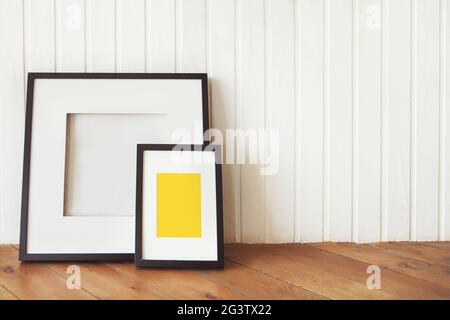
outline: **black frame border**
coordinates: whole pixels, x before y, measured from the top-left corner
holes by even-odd
[[[202,106],[203,124],[204,134],[209,128],[208,82],[207,73],[61,73],[57,72],[53,73],[31,72],[28,73],[27,86],[24,148],[21,207],[20,237],[19,256],[19,260],[23,262],[43,262],[47,261],[58,262],[78,261],[81,262],[132,262],[134,258],[134,253],[98,253],[90,254],[80,253],[75,254],[69,253],[47,254],[31,254],[27,252],[28,231],[29,197],[30,168],[31,152],[33,108],[34,84],[36,79],[197,79],[202,81]]]
[[[221,148],[219,145],[185,145],[163,144],[137,144],[137,151],[136,200],[136,205],[135,258],[135,267],[173,268],[199,268],[224,269],[224,242],[223,219],[223,206],[222,183]],[[198,261],[176,260],[144,260],[142,256],[142,244],[143,238],[142,231],[143,209],[142,211],[143,185],[143,159],[145,151],[172,151],[176,146],[178,151],[215,151],[216,207],[217,248],[217,253],[218,259],[215,261]]]

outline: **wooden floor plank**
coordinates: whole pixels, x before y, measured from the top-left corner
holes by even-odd
[[[444,250],[448,252],[450,252],[450,241],[445,241],[447,242],[421,242],[421,244],[426,245],[440,249]]]
[[[394,255],[407,257],[419,260],[428,263],[441,266],[443,268],[448,268],[450,265],[450,252],[443,250],[430,246],[425,245],[418,243],[409,244],[403,243],[382,243],[370,244],[373,246],[386,252]]]
[[[210,284],[215,283],[220,287],[238,293],[239,297],[233,293],[234,298],[249,299],[315,299],[326,298],[297,287],[267,276],[250,269],[243,268],[232,262],[227,262],[225,271],[207,271],[203,270],[195,271],[173,271],[177,274],[174,279],[180,278],[180,281],[176,282],[174,287],[167,289],[170,283],[163,284],[155,281],[143,283],[141,275],[127,271],[125,277],[121,270],[126,264],[105,265],[101,264],[84,264],[80,266],[82,275],[81,286],[97,297],[103,299],[163,299],[180,298],[195,299],[223,295],[216,290],[212,291],[198,292],[198,282],[205,282],[202,278],[206,279]],[[49,267],[65,277],[67,264],[53,264]],[[179,284],[185,282],[186,278],[195,278],[194,286],[187,284],[182,293]],[[161,270],[156,270],[158,279],[161,275]],[[163,272],[162,277],[167,276],[167,272]],[[154,275],[146,275],[153,279]],[[174,296],[170,295],[171,290]]]
[[[370,264],[339,255],[307,245],[300,245],[294,244],[292,245],[283,245],[275,249],[280,254],[295,260],[299,260],[310,266],[342,277],[365,285],[368,277],[367,270]],[[382,280],[381,285],[381,289],[392,294],[402,299],[449,299],[448,288],[443,286],[436,285],[430,282],[408,276],[385,268],[381,268]]]
[[[271,249],[274,245],[234,245],[227,246],[226,257],[240,264],[250,267],[277,278],[282,279],[305,289],[333,299],[394,299],[398,297],[384,291],[372,290],[368,290],[365,284],[358,283],[330,273],[309,266],[303,262],[294,260],[278,254],[277,252]]]
[[[9,291],[4,287],[2,286],[0,286],[0,300],[15,300],[19,299],[15,296]]]
[[[122,299],[126,300],[133,299],[144,299],[148,300],[155,299],[172,299],[173,297],[163,291],[146,284],[140,279],[136,277],[126,277],[110,265],[99,263],[85,263],[79,265],[81,273],[81,287],[99,299]],[[63,263],[59,264],[50,264],[49,268],[61,276],[66,278],[70,275],[66,271],[69,264]]]
[[[232,289],[241,293],[250,299],[328,299],[324,296],[322,296],[299,287],[269,276],[253,269],[244,267],[236,263],[227,260],[226,263],[225,271],[220,270],[208,271],[197,271],[197,273],[210,280],[228,288]]]
[[[237,291],[227,288],[212,281],[205,279],[199,275],[192,271],[187,270],[165,269],[136,269],[132,264],[116,264],[111,266],[124,277],[133,278],[143,283],[150,284],[154,287],[164,291],[177,299],[185,299],[189,300],[194,299],[246,299],[245,295]]]
[[[69,290],[66,286],[66,281],[51,271],[43,264],[23,264],[18,261],[18,256],[17,251],[9,246],[0,246],[0,284],[10,292],[20,299],[94,299],[95,297],[82,290]]]
[[[337,244],[335,243],[319,243],[312,246],[325,250],[374,265],[377,265],[383,268],[396,271],[400,273],[434,283],[434,284],[447,287],[450,282],[450,272],[449,268],[435,265],[431,263],[422,261],[377,248],[371,245],[367,245],[344,243]]]

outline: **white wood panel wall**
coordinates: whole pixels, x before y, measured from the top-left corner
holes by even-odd
[[[208,72],[210,80],[211,119],[213,127],[221,129],[279,129],[279,172],[275,175],[262,176],[258,165],[224,165],[224,221],[226,242],[276,242],[438,240],[450,240],[450,80],[450,0],[83,0],[0,0],[0,243],[18,242],[21,188],[26,73],[31,71],[98,72]]]

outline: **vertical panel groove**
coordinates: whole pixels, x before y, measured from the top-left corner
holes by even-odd
[[[53,0],[53,9],[54,11],[53,18],[54,36],[53,34],[54,48],[54,71],[58,71],[58,50],[57,45],[58,47],[57,40],[57,1],[60,1],[58,0]]]
[[[388,78],[389,62],[388,58],[389,50],[388,46],[389,28],[389,24],[388,20],[389,12],[389,1],[382,0],[381,7],[382,12],[381,13],[382,30],[381,41],[381,191],[380,195],[381,195],[380,234],[380,241],[386,241],[388,232],[388,217],[389,211],[388,204],[389,184],[388,186],[389,170],[388,154],[389,148],[389,127],[388,123],[389,119],[388,112],[390,106],[388,98],[389,94],[389,76]]]
[[[240,106],[239,104],[240,86],[241,81],[240,78],[241,71],[240,66],[240,41],[241,43],[240,35],[241,25],[240,0],[233,0],[235,3],[235,77],[234,81],[235,93],[235,125],[238,130],[240,123]],[[238,169],[239,187],[238,204],[238,208],[236,214],[237,215],[236,220],[237,221],[236,228],[236,241],[240,243],[242,242],[242,190],[241,186],[242,176],[241,167],[239,164]]]
[[[300,18],[301,16],[301,0],[296,0],[294,10],[295,10],[294,17],[295,24],[294,29],[294,55],[295,73],[294,77],[295,121],[295,140],[294,155],[295,159],[294,163],[295,179],[295,201],[294,205],[295,211],[295,229],[294,227],[295,242],[300,242],[301,238],[300,231],[301,218],[300,201],[300,184],[301,178],[300,171],[301,173],[300,166],[301,132],[300,128],[301,116],[301,108],[300,103],[301,99],[300,95],[301,93],[301,75],[300,77],[301,65],[301,22]]]
[[[25,19],[25,0],[22,0],[22,15],[21,13],[22,19],[22,33],[21,31],[22,37],[22,77],[24,80],[23,89],[23,104],[21,107],[23,111],[23,114],[26,115],[26,109],[27,85],[27,78],[26,59],[26,55],[25,57],[26,52],[25,25],[26,24]],[[25,134],[23,134],[20,138],[23,142],[25,139]],[[25,123],[24,119],[23,122],[23,128],[25,124]],[[21,210],[21,206],[17,209]],[[19,221],[19,217],[17,217],[17,221]],[[30,43],[27,40],[28,44]],[[22,157],[21,158],[23,157],[22,153],[21,152]],[[22,190],[18,190],[19,192]],[[22,175],[19,176],[22,177]],[[19,222],[18,225],[20,224]]]
[[[329,37],[330,29],[329,31],[330,21],[330,5],[329,0],[324,0],[324,16],[323,20],[324,24],[323,49],[323,107],[323,163],[324,169],[323,178],[323,241],[329,241],[330,237],[330,205],[329,201],[330,193],[330,135],[329,137],[330,129],[330,73],[330,48]]]
[[[149,16],[150,10],[150,6],[148,2],[151,0],[144,0],[144,64],[145,68],[144,71],[147,72],[152,72],[151,68],[149,68],[149,64],[151,60],[151,53],[149,49],[151,40],[149,35],[150,29],[150,14]]]
[[[440,5],[440,113],[439,117],[440,121],[439,144],[439,202],[438,239],[442,241],[445,240],[445,199],[446,189],[445,178],[447,169],[445,165],[446,157],[446,139],[449,137],[446,137],[446,108],[447,98],[446,94],[447,76],[446,46],[447,46],[446,22],[447,15],[446,0],[441,0]]]
[[[118,43],[118,36],[117,38],[118,32],[118,24],[117,13],[118,15],[117,8],[117,1],[119,0],[113,0],[114,2],[114,72],[118,72],[118,57],[117,53]]]
[[[242,0],[236,0],[236,40],[235,44],[236,50],[235,49],[236,71],[235,79],[236,87],[236,128],[242,129],[242,100],[241,96],[242,86],[242,50],[241,46],[242,40]],[[243,172],[242,167],[243,166],[239,165],[239,180],[240,184],[239,197],[240,208],[239,227],[239,233],[240,237],[239,242],[243,242],[244,236],[244,230],[243,223],[244,225],[243,208]],[[239,150],[235,147],[235,151]],[[235,161],[237,162],[236,156]]]
[[[210,43],[209,38],[210,27],[209,26],[209,18],[208,20],[209,12],[209,1],[207,0],[203,0],[203,3],[205,15],[204,19],[205,19],[204,23],[205,27],[205,31],[204,35],[205,39],[205,72],[208,73],[210,69],[210,64],[209,53],[210,49],[209,44]],[[208,87],[209,91],[209,95],[207,96],[211,97],[211,86],[209,85]],[[209,114],[211,118],[212,116],[212,109],[210,113]],[[211,121],[212,118],[208,119]],[[211,103],[208,105],[211,106]],[[209,78],[208,81],[210,80]]]
[[[358,146],[359,142],[358,135],[358,84],[358,36],[359,36],[358,25],[359,16],[358,11],[358,0],[353,0],[352,11],[353,9],[353,32],[352,36],[353,48],[353,90],[353,102],[352,100],[353,108],[353,123],[352,127],[353,135],[353,145],[352,149],[353,154],[352,158],[353,166],[353,190],[352,195],[353,199],[352,218],[352,242],[358,242],[358,201],[359,194],[358,190],[359,186],[358,179]]]
[[[86,65],[85,71],[91,71],[92,69],[92,47],[91,49],[92,41],[92,0],[85,0],[85,55],[85,67]]]
[[[445,29],[445,40],[443,44],[444,56],[444,65],[445,69],[441,69],[444,75],[444,80],[445,90],[443,103],[444,117],[444,128],[443,135],[445,140],[441,142],[444,144],[444,153],[445,153],[442,166],[444,170],[441,174],[444,178],[444,187],[441,192],[443,196],[444,206],[443,210],[444,218],[442,222],[444,230],[443,232],[444,240],[449,241],[450,239],[450,106],[449,102],[450,88],[450,82],[448,78],[450,71],[450,64],[449,60],[450,50],[450,24],[449,20],[450,14],[450,5],[448,0],[444,0],[445,17],[444,21]]]
[[[179,72],[178,67],[178,58],[177,60],[178,54],[178,49],[177,45],[178,41],[178,36],[177,32],[178,28],[178,7],[177,0],[175,0],[173,1],[174,11],[174,56],[174,72]]]
[[[149,13],[148,15],[149,9],[148,0],[144,0],[144,72],[150,72],[149,67],[149,58],[150,52],[148,47],[149,45]]]
[[[55,13],[54,17],[55,25],[55,70],[60,72],[61,70],[61,38],[60,34],[61,32],[60,19],[60,15],[58,14],[60,11],[61,0],[55,0],[55,10],[54,8]]]
[[[205,15],[204,19],[205,19],[204,23],[205,27],[204,37],[205,47],[205,72],[209,75],[211,71],[210,44],[211,43],[210,38],[210,25],[209,14],[210,16],[209,7],[209,2],[206,0],[204,0],[203,3]],[[209,104],[208,102],[209,108],[209,122],[212,126],[213,113],[214,111],[212,107],[212,92],[211,77],[208,77],[208,94]]]
[[[87,2],[90,0],[83,0],[84,27],[84,68],[84,72],[87,72],[87,49],[87,27],[88,23],[87,8]]]
[[[417,129],[417,94],[416,96],[417,90],[417,0],[412,0],[411,15],[411,91],[411,174],[411,192],[410,196],[411,202],[410,233],[410,240],[415,242],[416,238],[416,151]]]
[[[295,203],[296,195],[296,179],[295,175],[296,165],[296,158],[295,154],[296,150],[296,136],[297,124],[296,120],[297,92],[296,83],[297,79],[296,72],[297,65],[296,56],[296,41],[297,43],[296,34],[297,34],[296,27],[296,1],[294,1],[292,5],[292,13],[291,17],[292,21],[292,36],[293,64],[293,75],[292,79],[293,83],[293,90],[292,94],[293,104],[293,123],[292,121],[293,129],[293,140],[292,144],[293,156],[293,164],[292,168],[293,172],[293,201],[292,206],[293,210],[292,231],[292,240],[295,244],[296,240],[296,207]]]
[[[264,127],[266,131],[265,135],[264,148],[264,161],[265,163],[267,158],[268,152],[268,131],[271,127],[270,118],[270,109],[267,101],[271,101],[271,87],[269,84],[269,80],[271,77],[272,68],[271,59],[271,27],[271,9],[268,0],[263,0],[264,12],[264,81]],[[271,234],[271,217],[269,213],[268,215],[266,209],[265,220],[265,231],[264,238],[266,243],[270,242]],[[264,199],[267,195],[267,179],[264,179]]]
[[[183,53],[182,30],[182,18],[183,20],[182,11],[183,2],[179,0],[175,0],[175,38],[176,42],[175,47],[176,58],[175,62],[176,68],[176,72],[183,72],[182,67],[182,63],[181,58]]]
[[[22,42],[23,50],[22,54],[23,62],[23,68],[24,90],[24,98],[26,101],[27,81],[27,73],[29,62],[29,56],[27,55],[28,51],[29,40],[28,37],[29,34],[27,29],[29,26],[29,20],[28,22],[29,15],[29,11],[27,15],[26,12],[29,8],[27,5],[27,1],[26,0],[22,0]]]
[[[240,104],[239,100],[240,94],[240,44],[241,41],[240,36],[240,21],[241,17],[240,10],[240,0],[235,0],[235,80],[235,119],[236,129],[240,128]],[[241,184],[242,179],[241,166],[238,164],[239,170],[239,215],[237,218],[238,222],[236,226],[237,237],[236,241],[240,243],[242,242],[242,183]],[[236,156],[234,160],[236,162]]]
[[[121,41],[122,35],[122,0],[115,0],[115,35],[116,33],[115,40],[115,48],[116,72],[121,72],[122,70],[122,39]]]

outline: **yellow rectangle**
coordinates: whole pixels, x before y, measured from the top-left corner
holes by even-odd
[[[201,175],[197,173],[157,173],[157,237],[189,238],[194,237],[201,237]]]

